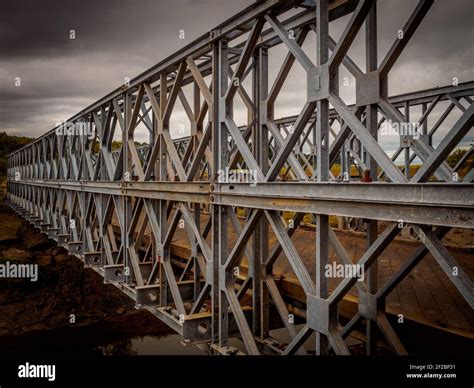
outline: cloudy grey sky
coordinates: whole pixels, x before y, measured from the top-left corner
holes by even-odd
[[[37,136],[54,127],[57,122],[68,118],[121,84],[125,76],[132,78],[253,2],[249,0],[64,0],[1,0],[0,25],[0,131],[18,135]],[[450,84],[455,76],[462,82],[474,80],[474,29],[472,21],[474,2],[470,0],[437,0],[393,70],[390,79],[390,91],[394,94]],[[379,28],[379,62],[417,4],[417,0],[378,0]],[[305,79],[296,65],[292,75],[276,105],[278,116],[298,113],[305,97]],[[364,68],[363,28],[349,53],[360,66]],[[270,59],[270,81],[275,76],[285,51],[277,48]],[[334,39],[338,37],[349,17],[345,17],[331,24],[330,32]],[[353,98],[353,79],[350,87],[340,92],[349,104]],[[305,44],[310,53],[315,44],[311,35]],[[236,110],[236,119],[245,117],[244,111]],[[185,39],[178,39],[180,29],[185,30]],[[21,77],[21,86],[15,86],[15,77]],[[70,40],[71,29],[75,30],[76,39]]]

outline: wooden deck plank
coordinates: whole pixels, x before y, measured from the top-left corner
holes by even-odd
[[[454,304],[457,311],[459,311],[465,320],[465,327],[471,330],[474,330],[474,312],[464,299],[445,273],[433,259],[433,265],[432,269],[437,276],[441,284],[443,284],[447,292]],[[461,261],[456,255],[452,255],[456,258],[459,265]]]
[[[411,273],[412,281],[412,285],[419,302],[423,314],[425,318],[434,322],[440,325],[446,322],[446,318],[437,303],[432,294],[428,283],[426,282],[422,272],[419,267],[415,267]]]
[[[434,260],[430,254],[425,259],[425,265],[422,270],[423,270],[424,276],[427,280],[433,295],[443,313],[446,318],[446,326],[465,330],[469,330],[470,326],[462,314],[457,308],[456,304],[451,297],[439,275],[437,275],[434,268],[439,265]]]

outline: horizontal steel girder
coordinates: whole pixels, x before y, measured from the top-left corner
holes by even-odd
[[[239,183],[179,182],[87,182],[25,180],[14,184],[99,194],[120,195],[138,198],[156,199],[195,203],[220,205],[345,216],[411,223],[470,228],[474,227],[474,184],[425,183],[419,184],[349,183],[281,182],[252,185]]]

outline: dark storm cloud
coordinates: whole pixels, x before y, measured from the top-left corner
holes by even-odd
[[[230,2],[175,0],[108,0],[94,1],[50,0],[19,0],[2,2],[0,17],[0,129],[15,133],[36,136],[53,127],[56,122],[67,118],[123,83],[125,77],[132,78],[207,31],[213,26],[250,4],[253,0],[242,0]],[[15,77],[21,77],[21,87],[15,86]],[[185,30],[185,39],[179,39],[178,31]],[[75,31],[76,39],[70,39],[70,30]]]
[[[233,1],[231,5],[224,2],[217,7],[215,1],[163,0],[102,0],[98,1],[60,0],[21,0],[17,1],[6,1],[2,6],[0,17],[0,51],[17,58],[60,56],[92,52],[96,50],[127,53],[133,44],[132,54],[148,54],[144,51],[153,47],[159,52],[174,48],[177,43],[182,44],[176,33],[179,28],[186,28],[191,35],[199,30],[206,31],[212,23],[229,16],[243,5],[247,5],[253,1]],[[76,31],[77,41],[69,39],[71,29]],[[169,38],[174,34],[173,42],[164,42],[163,38]],[[214,6],[211,15],[207,6]]]
[[[225,1],[217,0],[106,0],[94,1],[60,0],[2,0],[0,12],[0,129],[13,133],[36,136],[53,127],[57,121],[66,119],[122,83],[125,77],[132,78],[248,5],[254,0]],[[455,75],[462,82],[474,79],[473,67],[474,57],[472,45],[474,35],[471,18],[474,11],[474,2],[467,0],[437,0],[392,71],[390,79],[391,92],[395,94],[451,83]],[[378,0],[379,26],[379,62],[417,4],[416,0]],[[294,76],[277,102],[279,116],[298,112],[302,108],[300,91],[305,89],[305,78],[296,65]],[[363,28],[349,54],[361,67],[365,67]],[[334,22],[330,33],[336,38],[340,35],[349,17]],[[354,92],[341,90],[343,96],[349,103]],[[270,79],[275,76],[278,69],[275,65],[270,70]],[[179,29],[185,30],[185,40],[180,40],[178,34]],[[15,77],[21,77],[21,88],[14,85]],[[69,39],[70,29],[75,30],[76,40]],[[314,38],[309,38],[308,47],[314,46]],[[245,114],[236,110],[236,116],[245,118]],[[281,48],[281,57],[286,52]]]

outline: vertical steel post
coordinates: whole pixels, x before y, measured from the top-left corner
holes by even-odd
[[[317,102],[316,145],[317,147],[317,182],[325,182],[329,180],[329,148],[328,144],[329,140],[329,102],[327,98],[320,98]],[[327,279],[325,275],[325,267],[328,263],[329,251],[329,219],[328,215],[317,214],[316,219],[317,224],[316,235],[316,296],[320,298],[328,298],[328,290]],[[325,65],[329,58],[328,41],[329,35],[328,0],[318,0],[316,4],[316,31],[317,35],[316,44],[317,66]],[[316,335],[316,353],[319,355],[327,354],[328,350],[328,338],[322,334],[317,332]],[[320,86],[323,83],[322,77],[332,77],[332,75],[321,72]]]
[[[408,142],[409,138],[409,134],[406,134],[403,136],[406,143],[405,142],[404,153],[404,161],[405,177],[410,180],[410,147]],[[406,100],[404,109],[406,121],[408,124],[410,121],[410,103]]]
[[[164,266],[167,259],[170,253],[169,246],[165,246],[165,240],[168,229],[168,202],[162,199],[158,200],[158,209],[160,229],[160,243],[158,247],[158,253],[160,262],[159,267],[160,301],[160,305],[164,306],[168,305],[168,281],[166,277],[166,272]],[[167,177],[171,180],[175,177],[171,176],[168,177],[168,161],[165,141],[163,137],[164,126],[163,117],[167,102],[167,77],[165,73],[160,73],[160,93],[159,97],[160,117],[158,121],[157,135],[159,140],[159,162],[158,169],[159,181],[168,181]]]
[[[212,237],[213,253],[213,289],[212,293],[213,315],[213,340],[218,343],[220,347],[227,346],[228,342],[228,313],[229,307],[225,292],[226,282],[226,277],[233,274],[223,274],[223,265],[227,259],[228,243],[227,239],[228,219],[226,206],[218,206],[212,205],[212,223],[213,233]],[[213,105],[212,109],[213,131],[212,135],[214,162],[213,180],[215,185],[220,185],[217,181],[218,172],[224,170],[228,165],[228,133],[224,123],[226,114],[232,113],[225,101],[224,96],[228,83],[228,59],[227,42],[220,39],[213,43],[213,79],[212,83]]]
[[[253,329],[254,335],[262,339],[268,337],[269,333],[269,299],[268,290],[264,283],[265,277],[272,268],[265,268],[265,274],[262,264],[268,256],[269,251],[268,242],[268,222],[263,216],[258,222],[253,235],[253,240],[252,285],[253,292],[252,296],[253,302]],[[254,56],[255,66],[253,74],[253,97],[255,106],[254,117],[255,122],[252,135],[253,150],[253,154],[264,175],[268,170],[268,131],[266,127],[266,118],[268,113],[266,100],[268,95],[268,54],[266,48],[258,48]]]
[[[129,237],[129,226],[130,224],[132,207],[131,200],[128,196],[122,195],[121,198],[123,206],[123,223],[122,240],[123,244],[122,247],[124,258],[125,281],[128,285],[133,279],[132,274],[132,267],[129,255],[129,248],[130,244]],[[131,133],[129,126],[131,120],[132,104],[132,97],[129,90],[124,93],[124,116],[123,120],[124,124],[123,135],[123,151],[124,173],[128,173],[129,180],[132,180],[133,176],[132,169],[132,163],[129,150],[129,141],[133,141],[133,137]],[[127,186],[127,180],[122,179],[123,185]]]
[[[365,25],[366,53],[366,67],[367,73],[377,70],[377,16],[376,3],[374,3],[367,17]],[[366,126],[371,135],[377,142],[378,138],[378,111],[377,104],[370,104],[366,106]],[[377,346],[377,322],[368,319],[367,324],[367,355],[376,354]],[[376,260],[372,265],[368,272],[367,283],[368,293],[375,294],[378,287],[378,264]],[[366,240],[366,249],[369,249],[377,238],[378,234],[378,222],[375,220],[369,220],[366,224],[367,231]],[[378,166],[376,161],[366,150],[366,165],[369,170],[372,181],[376,181],[378,175],[377,170]]]

